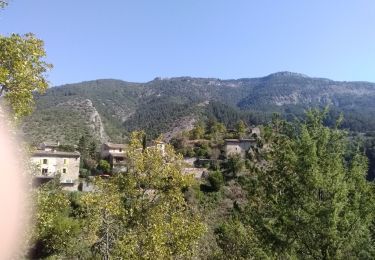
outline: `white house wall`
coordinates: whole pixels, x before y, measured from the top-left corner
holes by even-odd
[[[43,176],[42,169],[48,169],[48,173],[47,176],[54,176],[57,174],[61,174],[61,183],[69,183],[73,181],[74,185],[69,184],[69,186],[78,186],[79,172],[80,158],[78,157],[74,158],[70,157],[59,157],[37,156],[32,156],[31,161],[33,165],[37,166],[38,169],[36,175],[39,176]],[[47,159],[47,164],[43,164],[43,159]],[[63,173],[63,169],[66,169],[66,173]],[[76,187],[72,188],[76,190]],[[66,160],[66,163],[63,161]],[[71,188],[66,188],[69,189]]]

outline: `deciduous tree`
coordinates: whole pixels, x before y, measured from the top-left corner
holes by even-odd
[[[103,171],[103,173],[109,173],[111,169],[111,167],[109,163],[105,160],[100,160],[97,168],[99,168],[97,169]]]
[[[193,254],[198,240],[206,229],[198,214],[195,214],[184,199],[183,190],[190,186],[194,180],[190,177],[182,174],[181,167],[181,157],[175,154],[171,147],[167,147],[164,155],[156,147],[142,149],[143,132],[137,132],[132,135],[126,155],[127,155],[128,168],[126,173],[120,173],[108,180],[97,179],[94,184],[95,192],[85,194],[82,199],[85,206],[84,215],[88,216],[92,233],[89,237],[93,238],[93,246],[97,249],[97,253],[105,259],[113,258],[126,259],[157,259],[190,258]]]
[[[59,178],[39,188],[32,191],[34,201],[36,205],[35,217],[32,222],[36,224],[33,234],[32,248],[29,255],[33,258],[44,258],[44,257],[57,255],[67,257],[71,257],[78,254],[76,244],[78,242],[80,235],[80,222],[76,219],[70,217],[69,197],[67,193],[64,193],[59,185]],[[82,243],[80,247],[85,247]]]
[[[10,105],[14,113],[16,119],[31,113],[33,102],[33,91],[43,92],[47,89],[48,83],[45,77],[45,73],[53,66],[44,60],[46,54],[43,41],[37,38],[33,34],[29,33],[24,35],[12,34],[8,37],[0,35],[0,96],[4,95],[7,101]]]
[[[202,139],[205,133],[205,128],[203,123],[202,122],[198,122],[195,127],[191,130],[191,139]]]

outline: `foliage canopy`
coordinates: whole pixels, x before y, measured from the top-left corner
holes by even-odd
[[[24,35],[12,34],[8,37],[0,35],[0,97],[3,93],[10,104],[14,113],[15,119],[26,115],[31,112],[31,108],[34,102],[33,99],[33,91],[43,92],[48,88],[48,83],[45,77],[45,73],[52,67],[52,65],[44,61],[46,55],[43,42],[32,34],[30,33]]]
[[[252,226],[263,250],[279,257],[311,259],[350,259],[373,254],[373,243],[370,230],[375,212],[373,194],[374,188],[372,183],[366,181],[367,161],[365,156],[357,150],[349,159],[345,156],[347,149],[346,133],[342,131],[325,127],[323,123],[326,113],[311,109],[307,114],[305,121],[299,124],[289,124],[284,121],[276,119],[269,130],[270,136],[266,157],[268,162],[259,169],[249,187],[249,202],[244,218],[246,223]]]

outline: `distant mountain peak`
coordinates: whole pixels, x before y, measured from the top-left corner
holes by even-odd
[[[266,76],[267,78],[274,77],[298,77],[309,78],[309,76],[305,75],[306,74],[292,72],[288,71],[280,71],[282,72],[278,72],[270,74],[267,76]]]

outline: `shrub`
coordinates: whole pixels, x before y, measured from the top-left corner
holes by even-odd
[[[98,163],[97,169],[103,171],[103,173],[109,173],[110,171],[111,166],[110,165],[106,160],[100,160],[99,165]]]
[[[213,171],[215,172],[211,172],[208,177],[208,181],[213,191],[219,191],[222,186],[224,183],[224,179],[222,173],[219,171]]]

